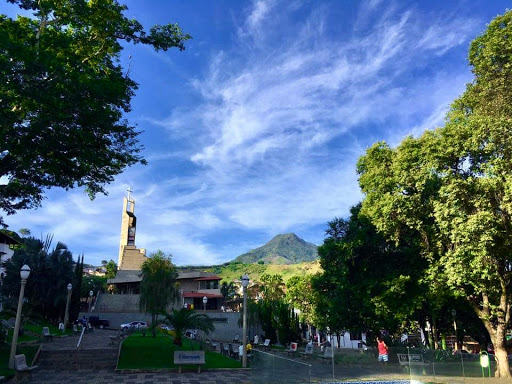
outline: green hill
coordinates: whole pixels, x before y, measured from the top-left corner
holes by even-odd
[[[187,272],[194,271],[212,272],[223,279],[221,281],[231,282],[235,280],[239,280],[242,275],[247,273],[252,281],[260,281],[261,275],[267,273],[272,275],[277,274],[281,274],[285,283],[292,277],[296,275],[302,276],[310,274],[315,274],[322,271],[319,261],[317,261],[294,264],[284,265],[260,264],[255,263],[251,264],[246,264],[238,262],[230,262],[222,265],[210,266],[188,266],[178,267],[178,270]]]
[[[281,234],[276,236],[266,244],[250,251],[237,257],[234,261],[246,264],[258,263],[263,264],[282,265],[295,264],[305,262],[310,262],[316,260],[318,256],[316,245],[305,241],[293,233]]]
[[[259,281],[261,276],[266,273],[273,275],[278,274],[282,275],[284,282],[293,276],[297,275],[301,276],[318,273],[318,272],[322,271],[318,260],[313,262],[309,262],[285,265],[261,264],[245,264],[233,262],[220,266],[214,267],[210,270],[214,272],[224,281],[229,282],[236,280],[239,280],[244,273],[247,273],[252,281]]]

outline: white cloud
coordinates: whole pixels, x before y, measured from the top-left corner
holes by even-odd
[[[168,137],[151,138],[166,145],[145,154],[151,165],[133,167],[123,174],[108,188],[110,196],[100,196],[91,203],[81,191],[52,191],[41,209],[6,218],[13,229],[27,227],[36,232],[53,232],[56,239],[69,244],[76,254],[84,251],[87,259],[117,259],[122,198],[129,185],[134,189],[138,229],[136,243],[150,252],[160,249],[173,255],[177,264],[206,264],[224,262],[258,245],[247,237],[226,240],[217,234],[230,231],[272,236],[276,234],[317,227],[336,216],[347,216],[350,207],[361,199],[355,168],[357,159],[376,139],[396,143],[406,134],[417,133],[440,124],[449,104],[462,90],[469,75],[460,75],[466,64],[445,65],[441,56],[465,43],[474,32],[474,21],[467,22],[456,17],[443,19],[428,18],[414,10],[401,11],[379,0],[363,4],[350,32],[333,33],[328,9],[322,5],[256,0],[243,16],[234,17],[236,40],[219,52],[213,52],[206,72],[198,74],[182,87],[194,90],[193,103],[180,104],[161,120],[142,112],[144,125],[159,127]],[[303,17],[294,21],[291,14]]]

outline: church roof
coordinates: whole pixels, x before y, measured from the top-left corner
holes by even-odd
[[[140,282],[142,279],[140,270],[119,270],[116,274],[115,278],[108,279],[107,282],[108,284],[131,283]]]

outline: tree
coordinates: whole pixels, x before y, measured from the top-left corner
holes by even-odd
[[[18,232],[19,232],[21,236],[26,237],[24,236],[29,236],[31,235],[31,231],[29,229],[25,228],[21,228]]]
[[[122,116],[130,110],[130,103],[138,85],[120,65],[120,55],[126,43],[138,43],[151,46],[157,51],[176,47],[183,51],[185,41],[191,37],[183,33],[178,24],[156,25],[147,33],[139,22],[124,15],[127,7],[114,0],[82,1],[67,1],[7,0],[23,9],[31,17],[19,16],[15,20],[0,14],[0,138],[2,154],[0,158],[0,176],[8,181],[0,186],[0,208],[11,215],[18,210],[40,206],[45,188],[60,187],[67,189],[84,186],[92,199],[97,193],[105,193],[105,186],[127,167],[136,163],[145,163],[140,154],[142,148],[136,139],[140,132]]]
[[[358,163],[361,186],[366,195],[362,209],[377,227],[390,238],[397,240],[403,236],[398,226],[404,226],[417,232],[422,237],[423,255],[429,262],[431,274],[443,273],[442,278],[453,292],[465,298],[484,325],[493,343],[497,361],[496,376],[511,377],[505,344],[505,334],[511,319],[510,307],[512,282],[510,250],[512,243],[512,143],[510,136],[512,130],[512,42],[512,12],[507,12],[490,23],[486,31],[471,43],[469,59],[475,77],[462,96],[453,103],[443,127],[425,133],[417,139],[407,137],[395,150],[382,143],[374,145]]]
[[[199,314],[192,310],[183,308],[179,310],[174,309],[165,316],[164,323],[173,326],[175,334],[174,344],[182,346],[182,338],[187,328],[188,329],[199,329],[207,334],[215,329],[212,321],[206,314]]]
[[[93,276],[83,276],[82,280],[80,292],[80,298],[88,298],[91,290],[96,294],[96,292],[105,290],[106,286],[107,276],[97,276],[91,275]]]
[[[111,259],[112,260],[108,261],[105,265],[106,271],[106,277],[109,278],[113,278],[116,276],[117,270],[118,268],[116,263]]]
[[[315,323],[314,310],[316,299],[315,292],[312,287],[312,281],[313,275],[302,275],[304,276],[294,275],[286,282],[286,299],[292,306],[300,311],[301,320],[311,325]]]
[[[361,205],[351,208],[350,220],[336,219],[328,224],[327,237],[319,248],[319,257],[323,272],[312,278],[312,287],[316,294],[316,316],[318,325],[329,327],[332,333],[343,333],[347,330],[356,331],[377,331],[383,328],[393,332],[410,320],[423,305],[426,286],[420,278],[426,264],[422,259],[417,256],[418,250],[413,237],[405,239],[399,244],[395,245],[390,243],[380,234],[366,217],[360,213]],[[331,230],[334,226],[344,229],[336,232],[340,236],[334,236]]]
[[[141,271],[142,279],[140,285],[140,289],[139,308],[143,311],[152,315],[152,328],[156,325],[157,317],[159,313],[164,313],[169,305],[177,300],[179,295],[178,287],[176,282],[178,275],[177,268],[171,263],[171,255],[167,256],[160,250],[151,254],[147,260],[142,264]]]
[[[77,319],[80,312],[80,303],[82,288],[83,273],[84,263],[84,255],[81,255],[81,257],[79,256],[75,266],[72,283],[73,288],[71,294],[70,307],[69,312],[70,310],[69,318],[71,322]]]
[[[278,301],[284,298],[285,295],[284,291],[285,285],[282,278],[282,275],[278,274],[271,275],[265,272],[260,278],[261,282],[260,291],[265,299],[269,301]]]
[[[25,295],[31,308],[31,313],[37,313],[46,319],[55,323],[64,316],[64,312],[67,293],[67,284],[73,280],[73,263],[72,254],[64,244],[59,242],[51,251],[53,236],[48,235],[44,241],[31,237],[21,238],[22,246],[16,249],[11,259],[3,263],[6,272],[2,287],[2,296],[8,298],[8,304],[16,307],[20,286],[20,269],[25,263],[32,269],[25,288]]]

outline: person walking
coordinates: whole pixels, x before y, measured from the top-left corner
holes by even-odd
[[[388,359],[388,347],[380,335],[377,338],[378,358],[378,362],[382,362],[386,365],[387,365]]]

